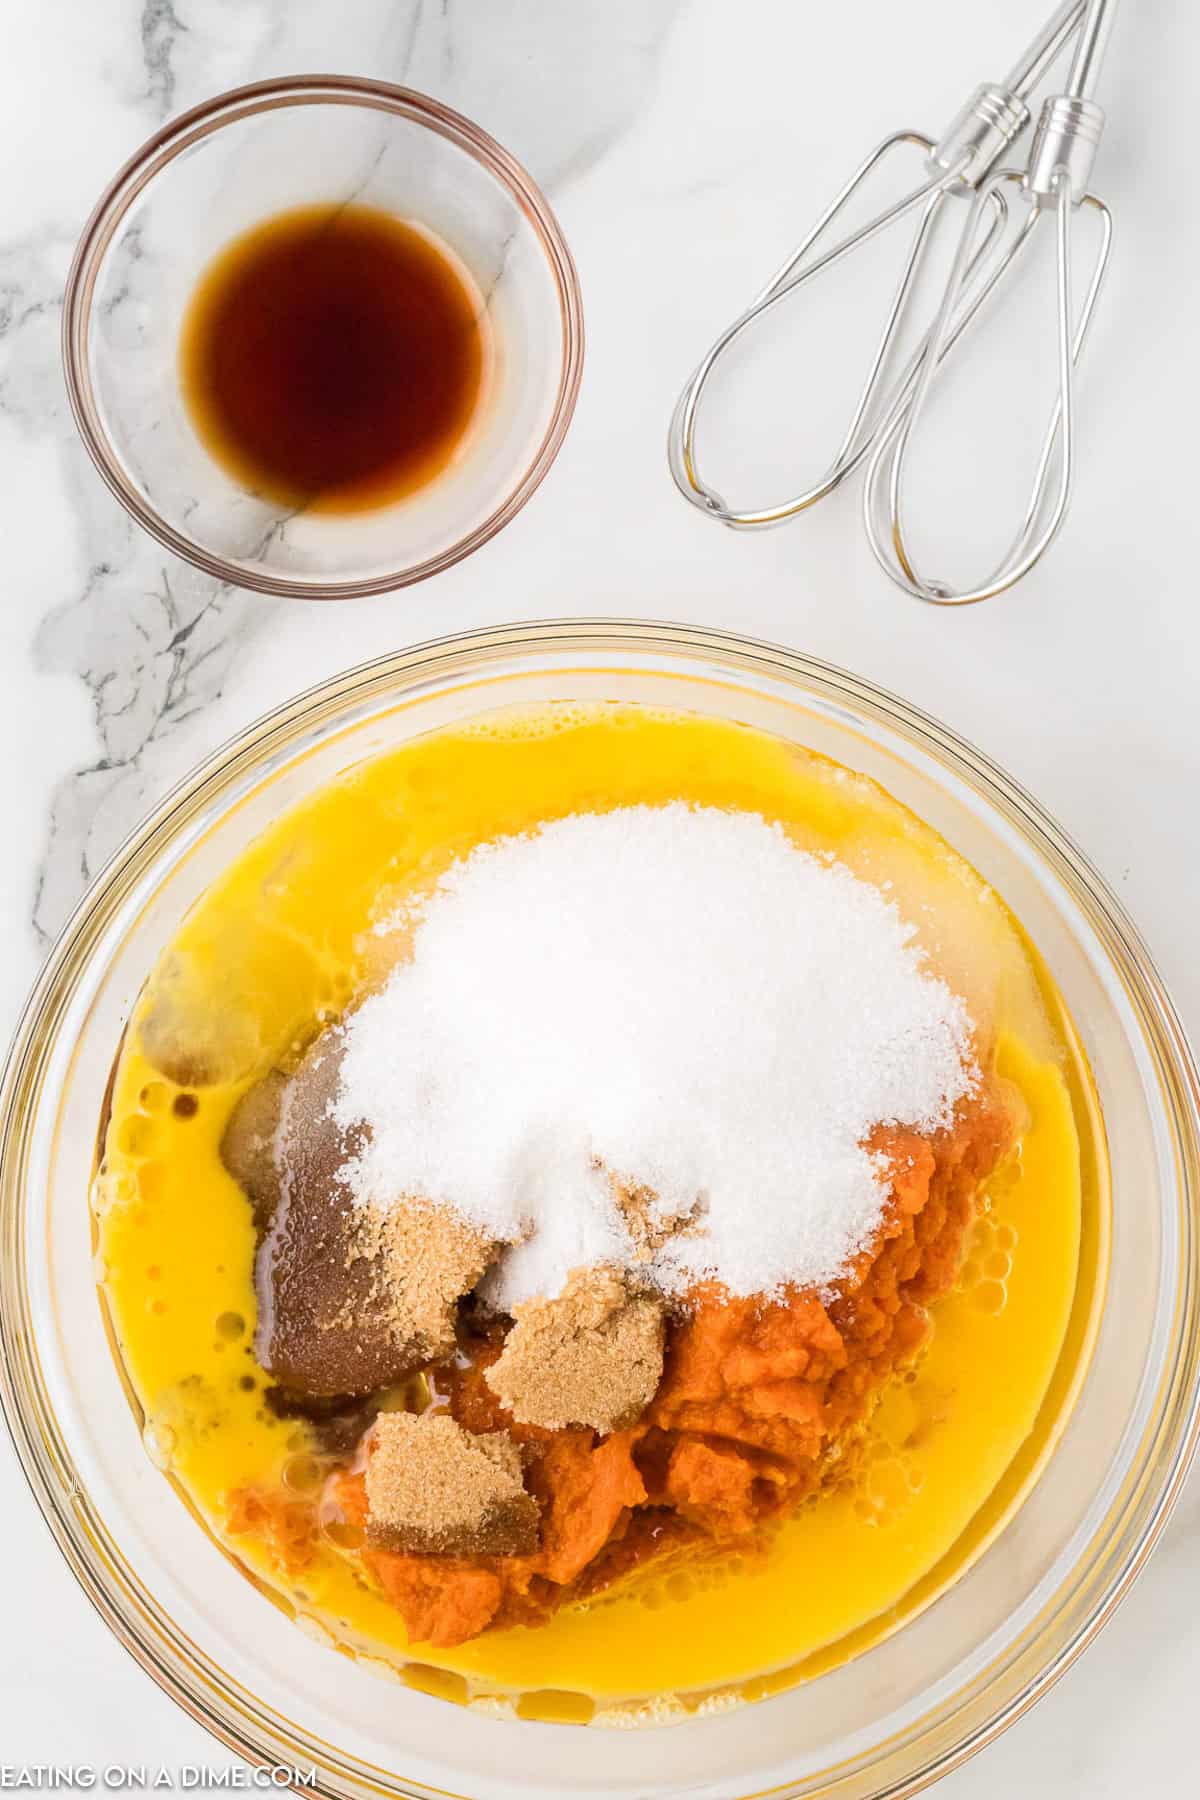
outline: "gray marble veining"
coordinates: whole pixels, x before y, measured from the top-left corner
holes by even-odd
[[[173,732],[220,696],[229,669],[274,616],[274,603],[229,590],[168,556],[132,525],[101,485],[75,438],[62,387],[58,345],[62,280],[77,221],[63,221],[34,239],[0,247],[0,406],[32,436],[54,437],[72,510],[80,578],[57,602],[36,633],[35,666],[49,672],[68,672],[85,684],[94,710],[97,756],[61,779],[55,794],[34,898],[33,923],[43,939],[57,931],[80,892],[162,786],[154,753]],[[145,0],[136,26],[145,81],[135,108],[146,130],[212,89],[214,61],[228,82],[309,68],[361,71],[432,91],[483,122],[517,151],[551,192],[581,174],[637,115],[676,6],[643,7],[634,0],[578,11],[547,0],[503,0],[465,13],[460,0],[403,0],[386,8],[356,0],[337,8],[336,27],[328,9],[252,0],[238,10],[238,67],[220,49],[230,6]]]

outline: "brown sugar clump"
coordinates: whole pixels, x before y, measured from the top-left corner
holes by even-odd
[[[634,1260],[639,1263],[649,1263],[657,1252],[674,1237],[692,1235],[699,1227],[702,1208],[698,1201],[684,1212],[664,1213],[660,1210],[657,1196],[651,1188],[615,1177],[610,1177],[614,1200],[634,1248]]]
[[[455,1340],[455,1311],[459,1299],[473,1288],[496,1253],[495,1243],[452,1211],[424,1200],[402,1200],[386,1209],[373,1204],[359,1210],[353,1223],[348,1262],[365,1259],[373,1272],[373,1297],[390,1322],[395,1339],[411,1344],[423,1363],[453,1351]]]
[[[540,1518],[536,1500],[524,1490],[520,1452],[505,1432],[472,1435],[447,1414],[390,1412],[379,1415],[369,1448],[365,1479],[368,1541],[375,1548],[408,1553],[448,1555],[529,1555],[538,1548]]]
[[[342,1130],[330,1110],[338,1092],[344,1040],[336,1027],[316,1039],[290,1078],[274,1070],[242,1097],[230,1118],[220,1147],[224,1164],[252,1203],[258,1239],[255,1275],[260,1314],[255,1346],[260,1362],[290,1395],[308,1398],[366,1394],[401,1380],[406,1374],[454,1348],[454,1305],[473,1287],[494,1255],[495,1245],[453,1215],[426,1202],[402,1201],[392,1210],[360,1206],[343,1178],[345,1167],[365,1143],[365,1129]]]
[[[514,1309],[515,1325],[506,1338],[502,1354],[484,1373],[488,1384],[516,1421],[552,1430],[578,1425],[607,1433],[634,1421],[654,1396],[662,1376],[664,1327],[662,1303],[648,1296],[632,1294],[619,1274],[607,1267],[575,1270],[561,1294],[552,1300],[534,1300]]]

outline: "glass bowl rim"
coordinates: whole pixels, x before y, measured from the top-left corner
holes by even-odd
[[[566,655],[677,659],[676,673],[691,659],[732,677],[783,682],[885,727],[925,751],[1009,823],[1077,902],[1132,997],[1166,1095],[1164,1107],[1175,1154],[1174,1192],[1184,1224],[1176,1306],[1153,1415],[1143,1435],[1136,1493],[1114,1509],[1072,1564],[1077,1571],[1100,1545],[1118,1549],[1062,1645],[1035,1654],[1033,1673],[1019,1672],[1014,1693],[994,1701],[988,1691],[950,1700],[914,1723],[914,1747],[949,1719],[952,1739],[920,1765],[872,1791],[879,1800],[919,1793],[989,1743],[1047,1692],[1107,1623],[1149,1556],[1177,1500],[1200,1436],[1200,1075],[1176,1010],[1139,933],[1115,895],[1072,840],[1023,788],[965,739],[887,690],[819,659],[737,633],[649,621],[597,618],[521,622],[432,639],[362,664],[314,685],[237,732],[172,788],[95,877],[53,946],[20,1018],[0,1081],[0,1402],[22,1470],[50,1531],[85,1594],[140,1667],[191,1716],[251,1764],[266,1767],[308,1753],[286,1737],[249,1695],[217,1690],[172,1622],[137,1607],[118,1567],[120,1553],[90,1509],[40,1382],[37,1346],[23,1282],[25,1255],[24,1178],[38,1091],[59,1018],[104,931],[177,834],[240,780],[372,700],[432,690],[490,666],[495,673],[525,672]],[[318,1780],[304,1791],[337,1796],[347,1780],[379,1789],[363,1766],[339,1753],[328,1784]],[[747,1793],[745,1800],[797,1792],[790,1785]],[[892,1746],[885,1739],[865,1754],[863,1769]],[[978,1714],[957,1736],[957,1712]],[[390,1792],[434,1793],[419,1784]],[[1132,1542],[1119,1543],[1132,1520]]]
[[[573,417],[582,376],[585,342],[582,294],[575,264],[561,227],[544,194],[523,165],[482,127],[452,108],[420,91],[366,77],[316,73],[270,78],[223,91],[169,120],[137,149],[104,188],[80,234],[65,283],[61,327],[61,357],[69,405],[79,436],[105,485],[135,522],[164,548],[223,583],[278,597],[328,601],[370,596],[409,586],[457,563],[492,538],[522,510],[555,461]],[[230,124],[283,107],[324,104],[362,106],[416,121],[469,153],[506,189],[536,235],[555,285],[562,328],[562,349],[557,392],[546,428],[532,458],[500,505],[456,542],[422,561],[380,575],[313,580],[274,574],[222,557],[177,529],[142,495],[106,429],[93,384],[89,358],[89,335],[95,286],[100,267],[124,217],[138,196],[182,153]]]

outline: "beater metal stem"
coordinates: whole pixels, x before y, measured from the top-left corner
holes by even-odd
[[[1065,91],[1070,97],[1089,98],[1094,91],[1115,18],[1116,9],[1114,0],[1099,0],[1088,9],[1081,27]]]
[[[1084,9],[1084,0],[1077,0],[1076,4],[1062,4],[1015,64],[1001,86],[1026,100],[1041,82],[1079,25]]]

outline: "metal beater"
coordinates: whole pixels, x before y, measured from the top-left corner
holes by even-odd
[[[716,341],[686,384],[675,409],[667,446],[672,475],[686,499],[734,529],[762,527],[793,518],[838,487],[869,455],[865,517],[872,548],[888,575],[913,596],[941,604],[961,604],[989,597],[1014,584],[1043,554],[1061,526],[1070,494],[1074,436],[1074,372],[1107,265],[1111,243],[1111,214],[1086,188],[1105,116],[1091,98],[1115,8],[1115,0],[1065,0],[1002,84],[980,86],[937,143],[915,131],[896,132],[871,152],[771,281]],[[1022,526],[1006,556],[983,584],[959,593],[916,572],[902,522],[907,454],[938,367],[1028,243],[1043,213],[1058,215],[1059,389]],[[913,211],[919,213],[916,232],[850,423],[829,467],[811,487],[779,505],[737,512],[699,475],[695,438],[699,400],[719,359],[751,323],[843,258]],[[949,197],[974,196],[940,306],[903,367],[893,374],[894,352],[936,220]],[[892,152],[914,145],[925,153],[927,175],[919,186],[814,258],[813,252],[864,183]],[[1028,99],[1076,30],[1079,34],[1066,91],[1045,102],[1025,173],[996,167],[1031,118]],[[1071,216],[1083,204],[1101,217],[1101,242],[1079,317],[1074,320],[1071,299]],[[1020,193],[1031,205],[1019,227],[1009,231],[1010,200]]]

